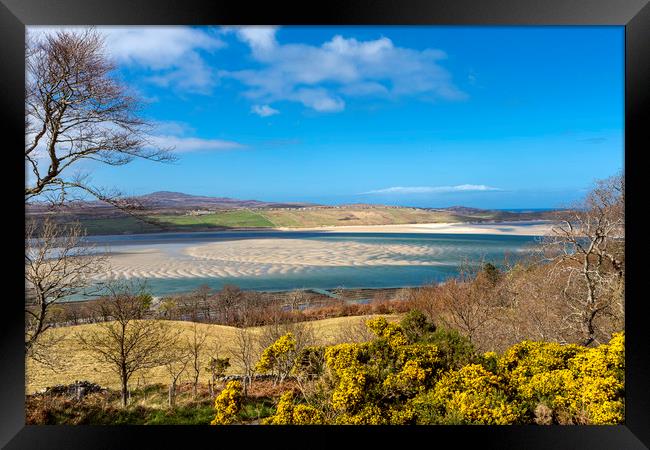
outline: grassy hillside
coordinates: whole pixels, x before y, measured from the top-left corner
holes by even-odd
[[[80,221],[90,235],[140,233],[174,231],[200,231],[223,230],[237,228],[258,228],[262,229],[277,227],[304,228],[328,226],[417,224],[418,223],[443,223],[532,220],[550,219],[552,212],[533,212],[517,213],[502,211],[468,209],[450,210],[428,210],[402,207],[398,208],[379,206],[369,208],[365,207],[349,206],[338,208],[274,208],[225,210],[203,215],[187,215],[181,212],[154,211],[147,217],[159,223],[154,225],[140,221],[132,217],[116,215],[99,217],[91,212],[62,214],[59,219],[67,222]]]
[[[63,363],[63,368],[56,372],[32,360],[28,360],[26,366],[26,393],[31,393],[48,386],[72,383],[76,380],[88,380],[106,387],[119,389],[119,378],[111,371],[109,366],[96,362],[88,352],[81,349],[75,335],[83,335],[97,330],[98,324],[89,324],[49,329],[48,332],[56,343],[52,349]],[[358,329],[366,329],[363,325],[366,319],[373,316],[351,316],[313,321],[304,323],[307,328],[312,330],[316,340],[314,344],[325,345],[348,341],[350,333]],[[222,325],[198,324],[199,329],[207,331],[209,345],[216,341],[221,345],[221,356],[229,356],[236,348],[237,328]],[[143,373],[147,384],[168,382],[168,376],[160,366]],[[186,337],[192,332],[193,322],[165,321],[175,329],[181,331]],[[227,373],[241,373],[241,368],[231,359],[232,365]],[[263,327],[250,328],[257,340],[263,331]],[[206,372],[201,375],[201,382],[207,383],[209,374]],[[383,315],[390,320],[398,319],[399,315]],[[138,382],[136,374],[132,380],[134,385]]]
[[[234,210],[198,216],[178,215],[165,215],[155,216],[155,219],[167,225],[186,228],[234,227],[259,227],[263,228],[275,226],[265,215],[255,211],[245,210]]]
[[[381,225],[415,223],[458,222],[460,217],[443,212],[437,212],[405,208],[379,208],[359,209],[351,208],[329,209],[293,210],[272,210],[266,211],[262,214],[277,226],[282,227],[306,227],[356,225]]]
[[[106,217],[102,218],[80,217],[78,219],[90,235],[105,234],[140,233],[170,231],[199,231],[220,230],[232,228],[258,228],[289,227],[302,228],[328,226],[410,224],[421,223],[446,223],[489,220],[517,220],[517,218],[490,211],[470,214],[461,214],[448,211],[432,211],[409,208],[390,208],[386,207],[366,208],[339,208],[289,209],[234,210],[215,212],[211,214],[193,216],[181,214],[153,214],[148,217],[159,222],[160,226],[144,223],[131,217]]]

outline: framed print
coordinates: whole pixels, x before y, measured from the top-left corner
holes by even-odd
[[[9,237],[6,279],[12,288],[5,302],[2,445],[8,448],[130,448],[137,437],[153,445],[175,446],[200,437],[209,444],[330,446],[358,438],[370,443],[438,442],[438,438],[496,448],[648,448],[648,363],[641,287],[642,140],[648,116],[650,9],[645,0],[564,2],[330,2],[313,9],[223,3],[26,1],[2,0],[2,113],[9,130],[6,147],[25,146],[22,163],[12,150],[6,173],[21,175],[8,182],[7,233],[24,233],[24,250],[17,238]],[[12,190],[23,183],[24,201]],[[25,295],[24,315],[16,298]]]

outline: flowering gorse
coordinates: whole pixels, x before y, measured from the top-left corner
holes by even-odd
[[[470,362],[462,366],[450,366],[447,352],[457,350],[451,347],[441,348],[427,341],[414,342],[406,337],[400,325],[388,322],[384,317],[367,320],[367,326],[377,337],[369,342],[354,344],[348,343],[311,349],[318,362],[318,378],[312,381],[319,385],[320,399],[307,405],[290,392],[282,395],[275,414],[266,422],[277,424],[490,424],[497,425],[522,423],[599,424],[621,424],[624,417],[624,333],[614,334],[610,342],[593,348],[555,343],[524,341],[509,348],[501,355],[491,352],[471,356]],[[281,349],[291,349],[291,342],[289,338],[276,342]]]
[[[230,381],[219,395],[215,398],[215,405],[216,415],[210,425],[226,425],[235,423],[242,404],[242,394],[243,388],[240,381]]]

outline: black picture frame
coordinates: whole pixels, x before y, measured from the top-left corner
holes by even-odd
[[[2,362],[0,373],[0,402],[3,412],[0,422],[0,444],[9,449],[42,448],[150,448],[189,445],[231,446],[235,441],[245,448],[255,445],[310,448],[338,446],[353,443],[352,438],[362,438],[364,448],[375,445],[426,446],[453,445],[462,448],[467,444],[483,448],[539,448],[640,449],[650,447],[650,378],[648,333],[645,327],[644,303],[647,299],[641,286],[644,268],[641,261],[641,215],[644,196],[642,190],[644,139],[649,125],[650,71],[650,7],[647,0],[404,0],[398,1],[344,0],[282,5],[275,2],[140,0],[55,0],[0,0],[0,90],[2,123],[9,132],[3,133],[2,146],[6,158],[1,165],[4,180],[11,173],[17,177],[4,183],[7,216],[4,220],[7,236],[22,236],[24,226],[24,203],[19,196],[20,180],[24,180],[24,164],[16,150],[24,144],[24,123],[21,117],[24,105],[24,32],[27,25],[215,25],[257,24],[306,25],[343,24],[408,25],[615,25],[625,27],[625,148],[627,260],[626,285],[626,405],[625,424],[617,426],[534,426],[336,427],[235,427],[45,426],[25,426],[23,313],[19,296],[24,295],[23,268],[19,254],[23,250],[19,239],[5,238],[5,261],[12,270],[3,280],[13,288],[4,295],[0,345]],[[197,439],[206,439],[204,444],[193,444]]]

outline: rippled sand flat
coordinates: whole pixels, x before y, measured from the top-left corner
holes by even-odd
[[[438,260],[445,255],[445,246],[438,246],[391,244],[374,244],[355,242],[336,242],[301,239],[247,239],[234,241],[225,241],[191,245],[172,251],[152,247],[123,251],[111,255],[110,262],[111,270],[97,279],[106,279],[111,277],[130,278],[182,278],[259,276],[301,273],[320,267],[353,266],[410,265],[438,265],[443,264]]]

